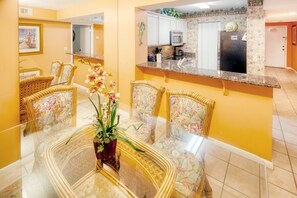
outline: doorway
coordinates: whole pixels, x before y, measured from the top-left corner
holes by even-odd
[[[72,53],[75,54],[79,54],[81,53],[90,55],[92,53],[93,43],[92,34],[93,30],[92,29],[92,25],[73,25],[72,30],[72,43],[73,41],[72,49]]]
[[[268,26],[270,27],[266,27],[265,44],[266,50],[265,49],[266,62],[266,66],[276,67],[285,68],[287,64],[286,65],[287,57],[287,27],[285,26]]]

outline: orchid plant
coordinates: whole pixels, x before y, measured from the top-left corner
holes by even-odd
[[[86,76],[87,78],[85,82],[89,85],[88,92],[90,96],[89,99],[93,106],[96,112],[95,122],[92,125],[96,127],[96,130],[94,136],[94,142],[98,143],[97,153],[104,151],[104,145],[116,139],[123,141],[130,145],[134,150],[143,152],[142,150],[137,148],[127,137],[119,136],[118,134],[118,130],[125,131],[130,127],[134,127],[137,131],[141,126],[141,124],[137,129],[133,124],[126,129],[118,127],[120,120],[120,115],[117,115],[117,112],[120,94],[116,90],[116,81],[111,80],[112,74],[105,72],[101,64],[92,65],[88,60],[84,59],[79,59],[79,62],[90,65],[88,70],[90,73]],[[98,100],[98,107],[90,97],[95,94],[97,94]]]

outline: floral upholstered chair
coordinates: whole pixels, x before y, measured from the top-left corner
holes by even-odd
[[[149,81],[142,80],[136,81],[131,82],[131,104],[130,121],[126,123],[123,127],[127,127],[133,125],[136,127],[143,125],[136,131],[134,127],[130,127],[126,132],[136,137],[141,140],[151,144],[155,141],[155,135],[156,119],[158,115],[160,105],[162,96],[165,90],[165,88],[157,85]]]
[[[33,132],[37,131],[54,130],[58,130],[63,128],[75,126],[76,122],[76,118],[77,88],[70,86],[55,86],[39,92],[25,98],[24,101],[26,108],[28,116],[30,130]]]
[[[55,77],[54,78],[52,82],[52,85],[57,84],[59,81],[60,76],[62,71],[63,63],[62,61],[54,61],[52,62],[51,71],[51,76]]]
[[[74,73],[77,67],[70,63],[64,63],[63,66],[61,77],[60,76],[59,83],[60,83],[64,85],[71,85],[73,80]]]
[[[193,93],[167,91],[167,136],[157,141],[153,146],[159,150],[173,161],[177,169],[177,178],[175,188],[175,197],[184,197],[201,196],[203,192],[208,197],[212,197],[212,190],[208,183],[204,170],[204,154],[197,151],[201,143],[203,138],[208,136],[213,111],[215,102]]]
[[[23,123],[27,121],[27,115],[25,106],[23,100],[26,97],[50,87],[51,83],[54,78],[53,76],[33,76],[35,77],[31,77],[21,80],[20,81],[20,122]]]

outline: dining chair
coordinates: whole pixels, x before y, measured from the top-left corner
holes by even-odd
[[[188,196],[200,197],[203,193],[208,197],[212,197],[212,190],[209,184],[204,171],[204,152],[197,149],[203,147],[201,139],[208,137],[211,120],[215,102],[200,95],[189,92],[183,92],[167,91],[166,95],[167,109],[167,128],[166,137],[162,138],[152,145],[159,150],[173,161],[177,169],[177,178],[175,186],[175,195],[178,197],[190,197]]]
[[[51,67],[51,74],[54,78],[53,82],[52,80],[52,85],[57,84],[59,82],[59,78],[60,78],[63,66],[63,62],[58,60],[57,61],[53,61]]]
[[[74,73],[77,68],[76,66],[75,66],[71,63],[65,63],[64,62],[63,67],[60,79],[59,78],[59,83],[63,84],[64,85],[71,85],[73,80]]]
[[[131,81],[131,101],[130,120],[121,127],[130,127],[126,132],[141,140],[151,144],[155,141],[155,132],[156,122],[158,114],[163,93],[164,93],[165,89],[164,87],[160,86],[153,82],[144,80],[137,81]],[[141,126],[137,131],[135,127]]]
[[[70,86],[55,86],[44,90],[24,98],[24,103],[27,111],[29,123],[30,123],[29,130],[33,132],[45,130],[58,130],[62,128],[70,127],[75,126],[76,122],[76,114],[77,92],[77,88]]]
[[[23,100],[26,97],[45,89],[49,87],[50,87],[51,83],[54,78],[53,76],[34,76],[36,77],[25,78],[27,79],[20,80],[20,122],[23,123],[27,121],[27,115],[25,106]]]

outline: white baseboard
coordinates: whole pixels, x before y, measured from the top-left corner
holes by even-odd
[[[297,72],[294,68],[290,67],[287,68],[291,70],[293,70],[296,74]]]
[[[231,145],[225,143],[213,138],[210,137],[207,139],[216,145],[229,151],[242,156],[246,158],[256,162],[263,165],[268,168],[273,169],[273,162],[271,162],[260,157],[256,155],[241,149]]]

